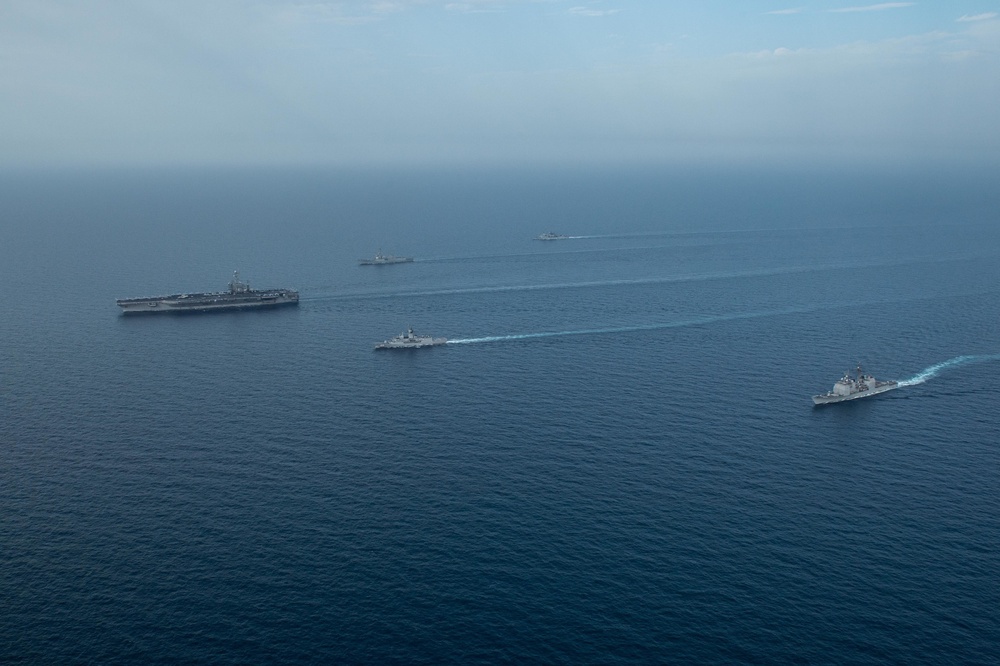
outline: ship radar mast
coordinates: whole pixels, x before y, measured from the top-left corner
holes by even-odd
[[[229,284],[230,293],[235,294],[250,292],[250,286],[248,282],[244,282],[240,280],[238,271],[234,271],[233,275],[233,279]]]

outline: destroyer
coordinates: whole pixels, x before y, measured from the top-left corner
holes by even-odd
[[[534,238],[535,240],[548,241],[567,239],[569,238],[569,236],[557,234],[552,232],[546,232]]]
[[[390,255],[383,255],[380,249],[373,258],[359,260],[359,265],[381,265],[413,262],[415,260],[411,257],[406,257]]]
[[[897,388],[899,384],[895,381],[877,381],[873,376],[864,374],[860,363],[856,370],[856,378],[852,378],[849,372],[836,382],[832,390],[825,394],[813,396],[814,405],[821,405],[846,401],[871,396]]]
[[[117,303],[122,309],[124,314],[207,312],[231,310],[265,308],[298,304],[299,296],[298,291],[286,289],[275,289],[257,290],[251,289],[249,283],[240,280],[238,272],[234,273],[227,292],[177,294],[166,296],[118,299]]]
[[[426,347],[442,345],[447,343],[447,338],[436,338],[429,336],[417,336],[411,327],[407,331],[375,345],[375,350],[388,349],[416,349]]]

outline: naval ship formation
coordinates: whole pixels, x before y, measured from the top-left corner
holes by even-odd
[[[298,291],[287,289],[275,289],[257,290],[251,289],[249,283],[240,280],[238,272],[234,272],[233,279],[228,286],[228,291],[205,293],[177,294],[165,296],[116,299],[117,304],[122,308],[123,314],[141,314],[203,312],[265,308],[298,304],[299,296]]]
[[[163,296],[117,299],[117,304],[125,315],[137,314],[207,312],[268,308],[286,305],[297,305],[299,301],[299,292],[289,289],[271,289],[259,290],[251,289],[249,283],[241,280],[235,271],[226,292],[186,293]],[[859,363],[854,378],[849,372],[836,382],[831,391],[812,397],[814,404],[818,406],[873,396],[900,387],[897,381],[879,381],[864,372]],[[411,327],[405,332],[374,345],[376,350],[417,349],[447,344],[447,338],[417,335]],[[412,262],[413,258],[384,255],[379,251],[373,259],[361,260],[362,264],[373,265]],[[555,240],[567,237],[548,232],[536,238],[540,240]]]
[[[827,393],[813,396],[814,405],[821,405],[841,402],[871,396],[897,388],[900,384],[895,381],[877,381],[873,376],[864,374],[860,363],[856,370],[856,377],[851,377],[849,372],[836,382],[831,391]]]

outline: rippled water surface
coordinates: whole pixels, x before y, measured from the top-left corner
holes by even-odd
[[[992,662],[1000,652],[1000,508],[997,398],[1000,363],[1000,199],[986,176],[747,173],[381,173],[207,171],[12,175],[0,184],[6,218],[0,241],[0,662],[192,662],[315,661],[370,662]],[[299,288],[299,308],[199,316],[122,318],[114,298],[223,288],[234,268],[255,285]],[[876,376],[908,385],[872,399],[816,409],[810,401],[860,360]],[[451,340],[443,347],[400,353],[372,351],[372,345],[408,327]],[[361,268],[356,261],[378,251],[415,256],[412,264]],[[549,230],[575,238],[541,243],[531,237]]]

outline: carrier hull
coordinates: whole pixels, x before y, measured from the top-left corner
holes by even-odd
[[[287,289],[252,290],[249,284],[240,280],[236,272],[229,286],[229,291],[208,293],[176,294],[165,296],[118,299],[116,303],[125,315],[200,313],[271,308],[298,304],[299,296],[298,291]]]
[[[257,294],[243,295],[239,298],[233,298],[228,294],[190,294],[148,298],[120,299],[117,302],[124,315],[130,315],[200,313],[271,308],[298,305],[298,293],[290,290],[281,290],[273,292],[261,292]]]

